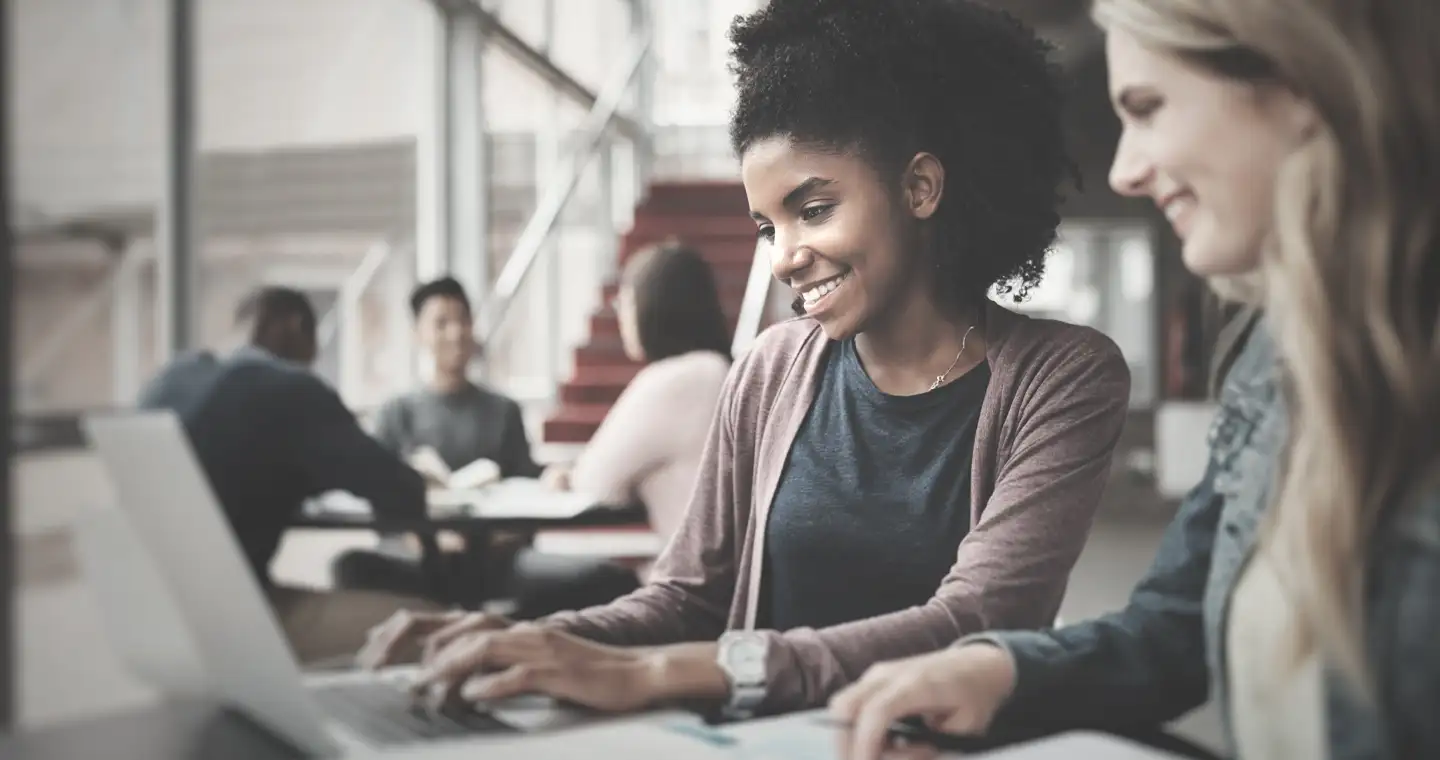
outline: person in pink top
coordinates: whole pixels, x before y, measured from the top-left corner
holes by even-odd
[[[631,359],[647,363],[624,391],[574,464],[548,467],[543,477],[555,487],[592,493],[605,503],[645,505],[652,527],[666,543],[675,532],[689,502],[725,377],[729,373],[731,337],[712,270],[696,251],[676,242],[645,249],[631,258],[621,275],[616,307],[624,349]]]
[[[418,688],[437,699],[543,693],[614,712],[694,699],[737,717],[820,706],[874,663],[941,649],[967,634],[1000,627],[1038,627],[1053,622],[1101,499],[1128,407],[1130,371],[1115,343],[1090,328],[1013,314],[991,296],[1022,298],[1040,281],[1059,220],[1060,186],[1070,168],[1061,125],[1062,100],[1046,45],[1009,15],[971,0],[773,0],[730,29],[738,94],[730,131],[757,235],[778,282],[792,289],[801,316],[768,329],[728,373],[682,523],[643,587],[609,604],[519,624],[480,614],[401,615],[372,632],[362,663],[392,663],[415,644],[427,644]]]

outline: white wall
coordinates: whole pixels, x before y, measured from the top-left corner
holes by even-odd
[[[202,151],[259,150],[287,146],[349,144],[414,138],[429,128],[433,116],[438,22],[430,0],[201,0],[198,4],[198,117]],[[16,193],[22,208],[59,216],[93,208],[154,203],[161,189],[165,81],[163,0],[13,0],[11,35]],[[591,88],[598,87],[622,51],[629,23],[621,0],[557,0],[556,61]],[[485,58],[487,124],[498,131],[529,129],[551,116],[540,80],[494,50]],[[536,23],[539,1],[509,1],[501,14],[518,28]],[[582,112],[568,108],[560,117],[577,121]]]
[[[291,145],[367,142],[415,135],[420,123],[427,26],[434,14],[428,3],[420,0],[203,0],[199,5],[198,115],[202,150],[255,149]],[[13,99],[16,194],[23,207],[61,216],[90,208],[153,203],[160,193],[164,120],[164,31],[161,0],[16,0],[12,3]]]

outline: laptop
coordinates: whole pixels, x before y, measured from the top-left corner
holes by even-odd
[[[355,671],[302,675],[276,618],[252,574],[177,417],[171,411],[91,416],[83,424],[116,488],[120,509],[101,511],[80,525],[79,547],[119,653],[140,676],[173,693],[203,693],[234,708],[306,753],[327,758],[360,749],[378,749],[442,740],[515,737],[518,732],[571,726],[596,720],[598,715],[538,698],[507,701],[484,711],[461,707],[434,715],[414,705],[407,690],[414,668],[397,668],[375,673]]]

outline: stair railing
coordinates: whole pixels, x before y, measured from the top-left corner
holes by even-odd
[[[746,286],[733,337],[731,353],[737,359],[745,353],[758,335],[764,323],[764,318],[770,299],[771,287],[774,282],[768,257],[758,241],[747,280]]]
[[[546,244],[589,164],[599,152],[607,132],[618,117],[621,104],[639,78],[651,48],[651,34],[643,28],[632,36],[630,53],[624,58],[601,90],[581,126],[578,140],[542,186],[546,188],[535,211],[521,232],[514,250],[499,273],[492,291],[485,300],[477,329],[480,346],[489,345],[502,326],[513,302],[539,257],[547,248]]]
[[[390,236],[376,241],[367,249],[358,265],[341,284],[336,302],[319,320],[317,326],[317,351],[322,353],[340,338],[338,390],[351,402],[351,395],[359,391],[364,381],[364,363],[365,349],[361,339],[361,307],[362,299],[382,269],[396,253],[408,253],[408,245],[398,246]],[[341,324],[348,326],[342,333]]]

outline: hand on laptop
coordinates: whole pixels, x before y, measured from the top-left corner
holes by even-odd
[[[432,655],[460,636],[482,631],[504,630],[514,624],[504,616],[458,611],[431,613],[400,611],[368,632],[366,642],[356,656],[356,661],[363,667],[374,669],[380,667],[429,659]]]
[[[904,718],[920,717],[929,729],[946,734],[971,735],[985,733],[1000,707],[1013,691],[1016,678],[1014,661],[1004,649],[990,644],[976,643],[906,659],[873,665],[860,680],[835,695],[830,704],[831,715],[848,727],[845,736],[846,750],[841,755],[849,760],[871,760],[883,755],[891,725]]]
[[[624,712],[645,708],[665,697],[661,673],[655,658],[642,649],[626,649],[597,644],[564,632],[532,624],[520,624],[503,631],[473,633],[458,637],[426,660],[426,667],[414,688],[435,706],[457,698],[469,701],[497,700],[524,694],[542,694],[605,712]]]

